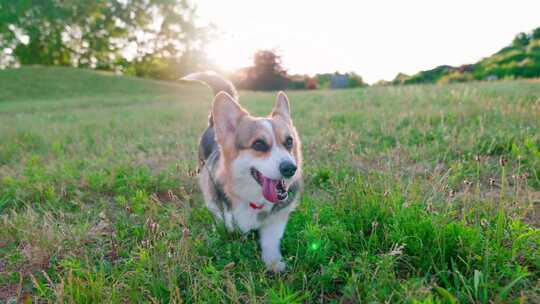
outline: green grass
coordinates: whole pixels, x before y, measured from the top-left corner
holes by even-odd
[[[216,303],[229,302],[312,303],[325,302],[477,303],[540,302],[540,229],[540,82],[502,82],[439,86],[378,87],[354,90],[290,92],[294,120],[304,144],[306,191],[297,210],[292,215],[281,247],[289,269],[283,276],[265,273],[255,235],[227,234],[205,208],[194,177],[198,136],[205,126],[212,93],[202,86],[165,83],[72,69],[28,67],[0,72],[0,301],[24,300],[85,303],[132,302],[159,302]],[[241,92],[241,103],[257,116],[269,113],[276,94]]]

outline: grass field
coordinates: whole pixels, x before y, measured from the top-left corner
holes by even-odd
[[[281,247],[289,269],[284,275],[269,275],[261,261],[256,235],[227,234],[205,208],[195,180],[197,139],[206,124],[212,92],[201,85],[178,85],[74,69],[31,67],[0,72],[0,302],[38,301],[88,303],[131,302],[179,303],[265,302],[274,303],[382,303],[540,303],[540,81],[514,81],[441,86],[378,87],[353,90],[290,92],[293,117],[302,139],[305,162],[306,192],[288,225]],[[241,92],[241,103],[258,116],[269,113],[276,93]]]

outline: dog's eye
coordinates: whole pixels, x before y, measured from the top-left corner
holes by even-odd
[[[260,139],[257,139],[252,145],[252,149],[253,149],[260,152],[265,152],[269,150],[269,148],[268,144],[264,141]]]
[[[285,139],[284,145],[286,148],[290,150],[293,146],[293,138],[289,136]]]

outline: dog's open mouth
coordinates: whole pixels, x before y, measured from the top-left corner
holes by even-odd
[[[273,203],[277,203],[277,202],[285,200],[288,196],[288,191],[284,179],[278,180],[271,179],[265,176],[259,171],[254,168],[251,168],[251,174],[253,177],[262,188],[262,193],[265,199]]]

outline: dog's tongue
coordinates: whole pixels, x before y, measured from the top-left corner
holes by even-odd
[[[263,195],[265,199],[273,203],[279,202],[278,201],[277,188],[277,184],[281,181],[277,180],[269,179],[269,178],[262,176],[262,189]]]

